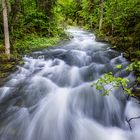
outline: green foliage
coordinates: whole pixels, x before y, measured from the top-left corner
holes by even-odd
[[[107,74],[104,74],[101,78],[96,81],[98,82],[93,83],[92,86],[96,87],[97,90],[101,91],[101,92],[103,96],[109,95],[109,94],[114,88],[119,89],[117,88],[121,88],[123,89],[123,93],[126,94],[130,95],[130,96],[134,95],[130,92],[132,91],[127,87],[127,85],[129,81],[129,80],[128,78],[114,77],[111,72]],[[109,85],[109,88],[106,88],[107,85]]]
[[[137,78],[136,82],[137,81],[139,84],[140,82],[140,61],[135,61],[129,65],[126,69],[130,71],[135,71]]]
[[[28,36],[24,38],[21,40],[21,39],[16,41],[14,45],[14,53],[21,54],[25,54],[30,52],[33,51],[49,47],[49,46],[53,46],[54,45],[60,41],[60,37],[56,37],[58,36],[49,38],[44,37],[40,37],[36,35],[31,35],[29,36]]]
[[[118,69],[121,69],[123,67],[121,66],[123,65],[120,64],[116,65],[117,70]]]
[[[96,31],[100,38],[113,37],[119,38],[115,42],[124,42],[121,44],[129,44],[134,45],[138,47],[140,46],[140,37],[139,33],[140,25],[140,4],[139,0],[104,0],[103,7],[104,12],[103,13],[103,21],[102,30],[99,32],[98,30],[101,11],[100,5],[100,1],[98,0],[46,0],[48,1],[43,0],[39,1],[40,0],[29,0],[19,1],[15,4],[15,0],[10,0],[12,10],[9,16],[11,42],[13,42],[16,38],[20,39],[28,34],[35,33],[41,36],[49,36],[47,37],[59,35],[62,29],[58,28],[61,23],[61,27],[67,26],[67,24],[76,25],[76,24],[88,29]],[[3,39],[3,35],[2,18],[0,18],[0,39]]]
[[[136,61],[132,63],[127,67],[127,70],[131,71],[136,70],[140,71],[140,61]]]
[[[15,52],[18,53],[23,54],[32,50],[40,47],[41,48],[44,46],[49,46],[55,44],[52,42],[56,43],[61,36],[64,36],[64,32],[62,28],[60,27],[59,26],[56,16],[57,15],[55,10],[55,0],[40,0],[42,1],[36,0],[28,0],[20,1],[10,0],[9,3],[11,7],[11,11],[8,15],[9,21],[9,26],[11,47],[11,52]],[[0,17],[0,44],[3,44],[4,40],[3,31],[3,24],[2,17]],[[0,7],[1,9],[1,5],[0,3]],[[52,38],[52,39],[49,38],[53,37]],[[35,36],[32,35],[34,34]]]

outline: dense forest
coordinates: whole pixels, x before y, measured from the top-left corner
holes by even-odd
[[[124,55],[132,61],[134,66],[139,76],[138,67],[139,69],[140,49],[140,0],[78,0],[2,0],[0,4],[1,14],[3,14],[2,1],[6,4],[6,8],[9,26],[10,42],[11,60],[5,60],[4,37],[4,27],[2,15],[0,19],[0,49],[1,57],[0,55],[1,63],[5,63],[5,61],[12,62],[12,58],[15,64],[15,59],[20,59],[20,55],[22,55],[34,50],[42,48],[53,45],[61,39],[67,38],[63,30],[69,26],[79,26],[86,29],[94,32],[97,36],[97,40],[110,42],[113,48],[118,50],[124,52]],[[13,67],[8,64],[5,69],[1,66],[4,70]]]
[[[63,28],[68,25],[76,25],[81,26],[87,29],[92,30],[97,33],[99,37],[110,41],[114,44],[118,44],[122,47],[128,47],[133,46],[139,49],[140,43],[139,33],[140,25],[140,2],[137,0],[132,1],[130,0],[93,0],[95,1],[89,0],[70,0],[66,1],[62,0],[45,1],[41,0],[42,1],[34,0],[23,0],[25,1],[17,0],[9,0],[5,1],[7,5],[8,17],[9,21],[10,41],[12,45],[12,50],[16,48],[14,43],[18,40],[22,39],[26,36],[35,34],[41,36],[49,37],[56,36],[62,32]],[[0,35],[1,44],[4,37],[2,15],[0,21],[0,30],[1,36]]]

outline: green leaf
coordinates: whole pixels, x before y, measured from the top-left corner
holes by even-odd
[[[122,65],[120,64],[118,65],[116,65],[117,70],[118,69],[121,69],[122,67]]]

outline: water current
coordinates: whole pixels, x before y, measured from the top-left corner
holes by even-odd
[[[102,96],[100,92],[90,85],[95,82],[104,74],[107,73],[112,72],[114,76],[129,78],[130,80],[129,86],[133,85],[135,78],[132,72],[128,72],[126,69],[129,63],[120,52],[110,49],[110,45],[102,43],[96,41],[96,37],[92,33],[76,28],[74,28],[67,30],[71,37],[69,41],[62,43],[55,47],[34,52],[30,55],[23,57],[25,64],[22,66],[18,66],[18,70],[14,73],[10,75],[4,85],[5,86],[0,87],[0,140],[140,140],[140,119],[131,119],[128,124],[128,120],[134,117],[140,116],[140,106],[135,98],[127,98],[127,96],[122,94],[122,89],[113,89],[109,96]],[[122,65],[121,69],[116,68],[117,65]],[[129,129],[131,125],[132,130]]]

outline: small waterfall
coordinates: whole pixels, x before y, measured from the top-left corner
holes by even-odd
[[[77,28],[73,28],[66,31],[73,37],[69,41],[60,47],[52,48],[32,53],[30,56],[24,56],[25,65],[19,67],[17,71],[8,77],[7,81],[3,87],[0,87],[0,140],[140,140],[140,123],[139,119],[133,119],[129,121],[131,118],[140,116],[140,105],[138,104],[136,99],[130,98],[128,101],[126,96],[122,94],[120,90],[113,89],[109,96],[101,96],[100,92],[96,88],[91,86],[91,84],[98,80],[105,73],[111,72],[116,76],[126,77],[130,79],[129,87],[131,86],[135,79],[133,72],[128,72],[126,69],[129,63],[120,53],[110,49],[108,44],[97,42],[94,34]],[[117,64],[122,65],[121,69],[116,68]],[[132,131],[129,130],[131,125]]]

